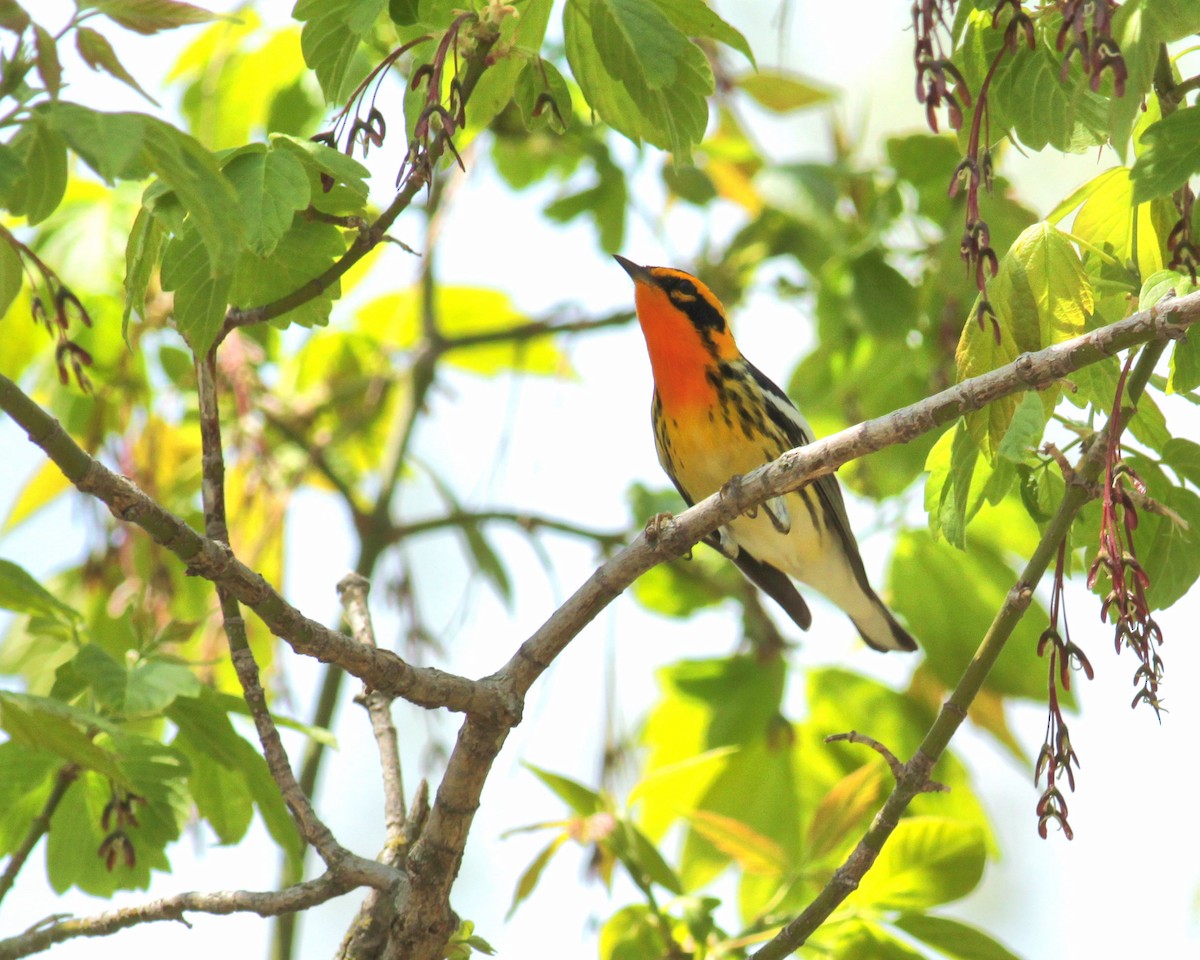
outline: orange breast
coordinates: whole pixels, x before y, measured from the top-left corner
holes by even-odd
[[[639,321],[646,340],[656,387],[667,411],[713,405],[716,401],[716,391],[707,376],[709,369],[715,369],[717,359],[726,351],[726,340],[732,347],[732,338],[726,333],[712,335],[707,342],[685,314],[676,307],[661,289],[638,283],[636,291],[636,304]]]

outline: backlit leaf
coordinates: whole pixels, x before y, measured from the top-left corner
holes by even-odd
[[[385,8],[386,0],[298,0],[292,12],[294,18],[304,22],[302,34],[302,49],[305,61],[316,73],[327,102],[332,103],[340,102],[350,80],[347,75],[358,47]]]
[[[119,80],[135,90],[151,103],[157,106],[157,101],[147,93],[121,63],[108,39],[94,29],[81,25],[76,28],[76,47],[82,59],[94,70],[102,71]]]
[[[605,809],[605,803],[599,793],[574,780],[527,763],[525,765],[536,777],[577,814],[582,817],[587,817]]]
[[[66,143],[62,136],[35,114],[33,121],[23,124],[8,144],[22,165],[22,171],[7,190],[9,211],[17,216],[24,215],[32,226],[44,220],[58,207],[65,191],[67,178],[67,156]]]
[[[98,10],[125,28],[147,35],[183,26],[202,23],[223,18],[219,15],[180,0],[87,0],[79,6]]]
[[[911,817],[901,821],[871,869],[863,878],[850,902],[881,909],[918,910],[961,898],[974,889],[981,879],[986,857],[983,834],[979,827],[959,821],[932,817]]]
[[[912,937],[932,947],[950,960],[1019,960],[1019,958],[1000,943],[982,931],[957,919],[916,913],[906,913],[894,921],[894,925]]]

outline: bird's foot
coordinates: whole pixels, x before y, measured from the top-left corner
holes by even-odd
[[[735,498],[740,491],[743,479],[742,475],[734,475],[727,480],[720,488],[720,496],[723,498]],[[758,507],[755,506],[745,511],[745,516],[752,518],[757,517]]]
[[[667,529],[674,521],[674,515],[668,512],[660,512],[647,520],[644,529],[646,539],[652,546],[656,546]]]

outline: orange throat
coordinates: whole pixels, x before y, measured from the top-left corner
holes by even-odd
[[[730,354],[736,356],[736,348],[727,332],[713,332],[710,341],[706,341],[687,316],[670,302],[669,298],[658,288],[637,284],[636,305],[638,317],[647,345],[656,389],[666,409],[709,407],[718,401],[716,391],[708,377],[709,371],[715,371],[718,361]]]

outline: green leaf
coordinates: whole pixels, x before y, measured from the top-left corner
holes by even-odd
[[[110,751],[99,746],[77,726],[74,718],[100,720],[99,716],[90,718],[86,712],[46,698],[0,691],[0,728],[9,734],[12,740],[28,748],[45,751],[77,765],[93,770],[124,785],[128,781],[118,765],[116,756]]]
[[[1129,140],[1140,111],[1142,101],[1152,90],[1154,72],[1161,46],[1200,32],[1200,8],[1190,0],[1127,0],[1114,12],[1111,31],[1126,63],[1128,73],[1123,98],[1112,97],[1109,103],[1109,113],[1111,142],[1122,160],[1126,159]],[[1106,80],[1106,87],[1111,86],[1111,80]]]
[[[552,6],[552,0],[518,0],[511,4],[515,15],[504,17],[500,24],[500,35],[493,49],[500,54],[500,58],[483,73],[467,104],[467,120],[471,127],[478,130],[487,126],[516,95],[516,85],[529,68],[540,61],[536,54],[541,49]],[[566,117],[570,114],[569,94],[560,107]],[[416,91],[409,91],[409,97],[424,96]],[[406,104],[406,121],[409,110],[410,99]]]
[[[1192,174],[1200,170],[1200,106],[1182,108],[1153,124],[1142,135],[1143,141],[1147,146],[1135,162],[1130,175],[1133,182],[1133,202],[1138,203],[1145,202],[1155,197],[1169,195],[1185,183]]]
[[[296,214],[289,229],[280,238],[270,256],[263,257],[247,251],[241,256],[229,296],[232,303],[242,308],[262,305],[294,292],[327,270],[347,249],[342,232],[335,225],[311,221]],[[293,324],[309,327],[327,324],[333,302],[341,293],[341,282],[337,279],[321,293],[301,303],[271,322],[280,328]]]
[[[998,316],[994,321],[986,316],[977,322],[978,302],[964,326],[956,352],[956,363],[960,382],[988,372],[1015,360],[1019,352],[1010,330],[1012,323],[1007,306],[994,306]],[[1019,401],[1011,396],[994,401],[982,409],[966,414],[965,421],[968,429],[977,446],[991,459],[995,458],[999,443],[1007,431]]]
[[[651,0],[679,31],[689,37],[702,37],[715,40],[740,52],[752,66],[756,65],[752,50],[742,33],[725,21],[703,0]]]
[[[388,13],[393,22],[400,26],[412,26],[418,21],[419,0],[389,0]]]
[[[37,69],[47,92],[53,97],[57,97],[61,87],[62,70],[54,37],[40,25],[34,25],[36,61]]]
[[[171,192],[182,205],[207,249],[213,276],[231,271],[242,244],[242,228],[236,195],[230,182],[221,174],[213,154],[188,135],[159,119],[138,113],[103,113],[72,103],[59,102],[43,106],[38,113],[104,180],[141,179],[154,172],[159,178],[158,194]],[[144,202],[150,206],[149,192]]]
[[[964,553],[944,543],[936,543],[925,530],[902,533],[893,555],[888,578],[893,608],[905,618],[913,634],[918,638],[933,673],[948,690],[954,687],[1018,577],[1001,551],[1019,550],[1015,542],[996,544],[997,532],[986,525],[982,516],[975,521],[971,551]],[[1046,695],[1044,667],[1035,653],[1037,638],[1048,619],[1044,608],[1035,600],[987,678],[987,687],[1000,694],[1043,700]],[[1006,514],[997,525],[1006,530],[1010,523]],[[972,584],[969,592],[961,589],[962,583]],[[956,598],[953,604],[944,603],[947,596]]]
[[[171,238],[164,250],[161,269],[161,282],[164,290],[175,291],[174,314],[176,325],[196,356],[202,356],[210,348],[222,326],[230,299],[232,279],[228,273],[215,272],[199,230],[190,223],[181,236]]]
[[[0,241],[0,318],[5,315],[22,288],[24,281],[24,273],[20,256],[10,242]]]
[[[1109,254],[1122,266],[1133,262],[1144,277],[1164,266],[1163,249],[1156,220],[1164,213],[1159,207],[1174,209],[1169,199],[1135,207],[1133,199],[1134,188],[1128,167],[1117,167],[1098,175],[1078,190],[1055,211],[1064,215],[1078,205],[1079,209],[1072,226],[1072,234],[1083,243]]]
[[[997,450],[998,457],[1016,463],[1024,461],[1031,451],[1039,445],[1048,419],[1048,411],[1036,391],[1028,391],[1021,396],[1021,401]]]
[[[35,225],[46,219],[58,206],[65,192],[67,177],[67,144],[61,135],[47,124],[39,113],[35,113],[27,123],[23,124],[9,144],[23,167],[23,172],[12,183],[8,191],[8,209],[14,215],[26,217],[30,225]]]
[[[305,166],[310,182],[310,202],[320,211],[336,214],[363,214],[368,192],[367,180],[370,172],[357,161],[328,146],[305,139],[282,134],[274,134],[271,139],[273,148],[280,146],[296,155]],[[324,176],[332,180],[332,187],[321,181]]]
[[[737,595],[741,582],[741,574],[719,553],[706,546],[698,546],[690,559],[677,559],[652,568],[636,580],[632,588],[634,598],[647,609],[670,617],[681,618],[687,617],[702,609],[722,603]]]
[[[220,763],[209,753],[196,747],[188,738],[179,737],[173,745],[187,756],[191,765],[188,787],[199,816],[208,821],[222,844],[235,844],[245,836],[254,815],[254,803],[244,778],[238,770]]]
[[[293,18],[304,22],[301,38],[302,51],[306,62],[316,73],[327,103],[336,103],[343,100],[351,79],[348,74],[355,53],[385,7],[385,0],[298,0],[293,10]]]
[[[1080,335],[1095,304],[1091,283],[1069,239],[1050,224],[1043,221],[1024,230],[1001,261],[998,274],[988,285],[988,297],[996,316],[996,328],[985,318],[982,327],[976,320],[978,305],[965,325],[956,356],[960,381],[980,374],[1015,359],[1018,353],[1033,351]],[[1018,406],[1017,399],[1010,396],[966,417],[973,437],[990,461],[995,459],[998,447]]]
[[[592,216],[598,229],[600,246],[606,251],[611,252],[621,248],[623,242],[628,195],[625,174],[606,156],[593,158],[598,178],[594,186],[559,198],[547,206],[543,212],[550,219],[563,224],[577,217],[588,214]]]
[[[853,283],[853,301],[867,331],[881,336],[903,338],[912,330],[914,320],[919,314],[916,288],[886,260],[882,250],[875,247],[850,261],[849,270]]]
[[[176,724],[187,743],[180,748],[206,754],[223,767],[239,772],[271,836],[284,852],[291,866],[299,866],[303,846],[294,822],[258,750],[238,734],[222,706],[223,697],[204,687],[198,697],[181,697],[174,700],[167,709],[167,716]]]
[[[708,122],[707,98],[715,89],[711,69],[702,51],[685,37],[651,0],[568,0],[563,14],[564,34],[568,62],[588,101],[604,121],[636,143],[645,140],[686,160],[692,147],[702,139]]]
[[[609,839],[610,845],[614,847],[621,861],[631,875],[642,885],[657,884],[676,896],[682,895],[684,891],[679,877],[656,847],[634,822],[622,817],[617,820],[617,828]]]
[[[48,119],[50,125],[67,140],[72,149],[109,184],[118,179],[143,179],[152,171],[143,152],[145,115],[134,113],[102,113],[70,102],[60,102],[43,108],[42,112]]]
[[[521,111],[523,121],[527,129],[533,129],[539,119],[556,133],[563,133],[570,124],[572,113],[570,89],[561,74],[553,64],[540,58],[536,58],[525,65],[518,77],[514,89],[514,99]]]
[[[817,932],[812,941],[814,947],[840,960],[927,960],[922,955],[892,935],[878,923],[862,918],[854,918],[840,923],[832,923]]]
[[[528,769],[546,786],[570,807],[573,812],[583,817],[587,817],[606,809],[606,804],[599,793],[569,778],[545,770],[525,762],[524,766]]]
[[[1177,341],[1171,355],[1167,391],[1169,393],[1186,393],[1200,387],[1200,335],[1193,335]]]
[[[951,960],[1019,960],[1019,958],[1000,943],[984,932],[955,919],[915,913],[905,913],[894,921],[894,926],[937,950]]]
[[[1004,112],[1022,143],[1038,152],[1048,146],[1066,152],[1081,152],[1106,141],[1106,99],[1089,89],[1089,81],[1077,68],[1063,76],[1062,54],[1055,49],[1050,35],[1043,32],[1035,50],[1030,51],[1022,45],[1010,69],[1004,72],[993,85]],[[1039,106],[1035,111],[1027,108],[1033,102]]]
[[[478,524],[464,524],[460,529],[464,544],[475,570],[488,581],[502,600],[511,607],[513,597],[512,584],[503,562],[489,542]]]
[[[641,904],[634,904],[622,908],[612,915],[601,928],[599,942],[599,960],[645,960],[663,955],[666,947],[662,936],[658,930],[658,922],[648,906]]]
[[[567,839],[567,834],[563,833],[557,836],[546,845],[522,873],[514,890],[513,899],[505,918],[506,922],[513,916],[518,906],[532,894],[544,870],[554,855]]]
[[[118,889],[144,888],[149,884],[152,870],[167,871],[171,868],[165,853],[166,845],[178,838],[190,806],[186,794],[187,760],[181,753],[148,738],[125,736],[120,743],[120,758],[129,775],[123,788],[141,799],[130,801],[136,820],[120,824],[122,843],[116,847],[112,870],[108,869],[102,850],[116,824],[103,822],[105,810],[116,797],[109,779],[87,771],[70,786],[51,822],[46,850],[47,870],[52,888],[60,892],[73,885],[96,896],[109,896]]]
[[[216,14],[180,0],[88,0],[80,3],[79,7],[96,9],[121,26],[144,35],[149,35],[183,26],[208,22],[219,19],[234,19]]]
[[[901,821],[871,869],[861,881],[851,902],[880,909],[918,910],[961,898],[975,888],[982,876],[986,855],[983,833],[977,825],[936,817],[911,817]]]
[[[158,106],[157,101],[147,93],[121,63],[109,41],[96,30],[81,25],[76,28],[76,46],[81,58],[94,70],[102,71],[131,87],[152,104]]]
[[[19,35],[30,26],[31,21],[27,12],[14,0],[0,0],[0,29],[4,29]]]
[[[208,252],[212,278],[231,272],[242,247],[242,229],[238,214],[237,198],[232,186],[219,170],[215,157],[194,139],[168,124],[151,117],[145,117],[144,148],[147,161],[164,185],[175,193],[188,213]]]
[[[440,284],[436,292],[436,311],[442,335],[451,338],[499,333],[530,323],[532,319],[517,310],[506,294],[492,289]],[[491,376],[513,370],[534,375],[564,375],[571,367],[551,336],[540,336],[521,342],[486,342],[454,349],[446,357],[453,366],[484,376]],[[358,311],[358,328],[390,347],[405,349],[412,347],[420,335],[420,297],[416,289],[398,294],[385,294]]]
[[[151,277],[161,258],[166,238],[166,233],[160,221],[144,206],[139,210],[129,235],[125,253],[126,271],[124,281],[125,297],[122,318],[122,336],[128,344],[128,327],[130,319],[135,311],[142,317],[145,307],[145,300]]]
[[[58,599],[43,587],[24,569],[11,561],[0,559],[0,608],[22,614],[46,616],[64,625],[76,624],[81,618],[79,613]]]
[[[32,822],[41,812],[51,789],[52,780],[63,766],[62,758],[47,752],[30,748],[11,740],[0,744],[0,856],[11,853],[27,836]]]
[[[1180,477],[1189,481],[1194,485],[1200,486],[1200,445],[1190,440],[1180,437],[1174,437],[1167,442],[1160,451],[1163,461],[1177,473]]]
[[[310,186],[304,166],[294,155],[285,149],[263,150],[236,155],[224,168],[223,172],[233,185],[239,199],[239,210],[244,227],[247,246],[252,253],[265,257],[273,252],[280,239],[292,225],[294,212],[309,206]]]
[[[1166,609],[1185,596],[1200,575],[1200,497],[1190,490],[1172,486],[1163,498],[1165,506],[1179,516],[1183,524],[1176,522],[1170,515],[1159,519],[1153,540],[1147,544],[1144,537],[1134,536],[1138,556],[1150,581],[1147,597],[1153,609]]]

